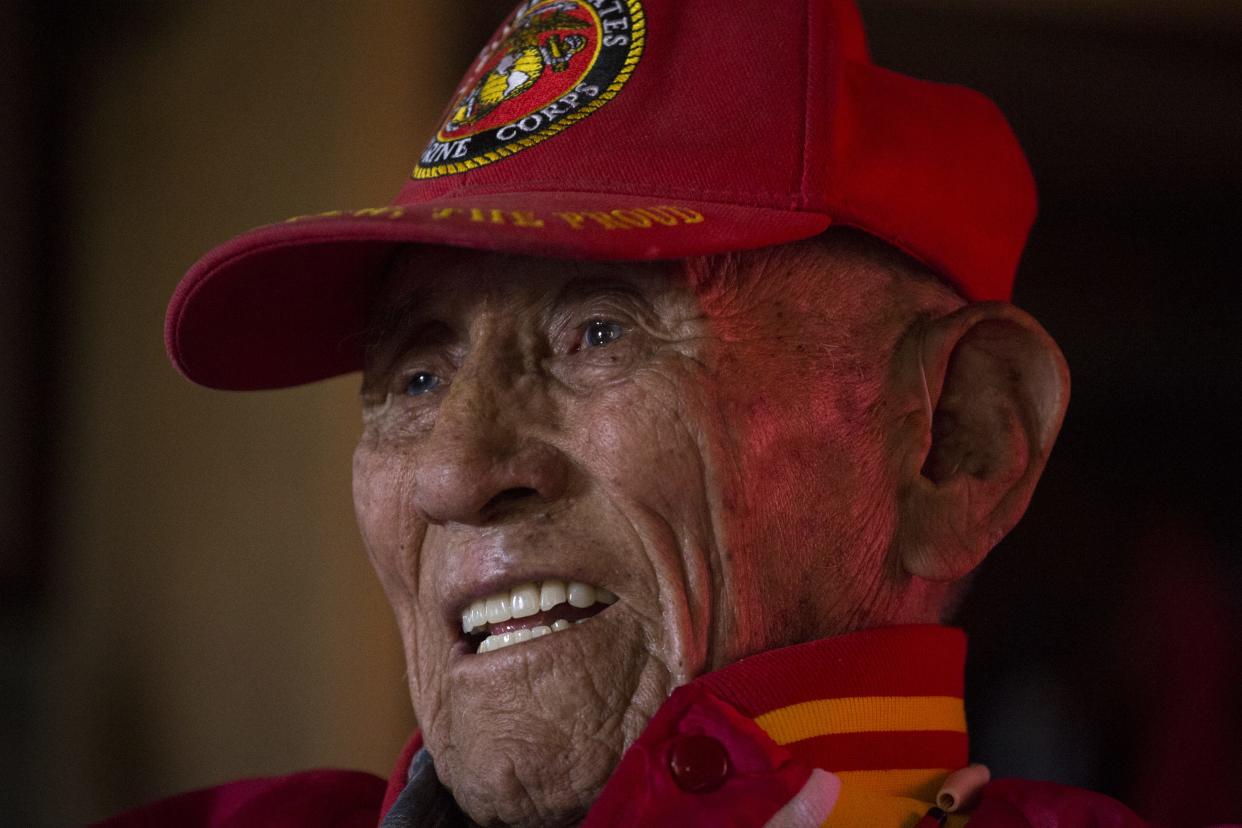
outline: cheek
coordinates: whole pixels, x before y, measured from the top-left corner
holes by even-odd
[[[850,387],[831,381],[822,370],[801,369],[793,360],[755,360],[737,352],[719,358],[718,406],[728,427],[716,452],[730,458],[721,481],[721,531],[729,550],[730,588],[735,602],[738,645],[753,651],[822,635],[821,624],[831,629],[845,623],[853,604],[866,600],[867,573],[880,567],[875,554],[883,545],[884,526],[876,506],[884,481],[877,478],[875,439],[867,425],[865,402],[850,398]]]
[[[361,535],[373,567],[390,601],[398,611],[413,598],[414,586],[409,558],[421,531],[410,519],[407,475],[402,464],[380,450],[361,445],[355,452],[353,464],[353,493],[355,512]]]
[[[712,627],[717,619],[713,574],[720,564],[712,517],[707,466],[700,437],[712,427],[695,399],[702,387],[702,377],[676,359],[668,359],[578,406],[566,430],[576,435],[574,452],[581,460],[593,494],[605,507],[605,521],[615,529],[617,549],[627,556],[628,599],[645,626],[649,646],[679,683],[699,674],[705,664]]]
[[[708,512],[704,447],[701,438],[711,427],[694,397],[703,385],[699,378],[680,370],[674,360],[672,365],[663,365],[639,373],[634,380],[598,396],[578,412],[573,429],[582,435],[580,452],[591,473],[617,502],[634,504],[668,524],[680,541],[703,525]]]

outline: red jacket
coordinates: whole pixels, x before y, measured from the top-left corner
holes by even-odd
[[[947,773],[967,764],[967,741],[961,691],[966,642],[959,631],[929,625],[867,631],[764,653],[702,677],[674,692],[626,753],[587,816],[584,828],[642,825],[710,826],[929,826],[941,824],[931,807]],[[403,752],[388,784],[369,774],[345,771],[311,771],[277,778],[241,781],[174,797],[99,823],[104,828],[160,826],[369,828],[378,824],[406,787],[412,759],[422,746],[417,733]],[[1146,824],[1121,804],[1099,794],[1049,783],[1006,779],[988,783],[969,814],[951,814],[943,824],[990,828],[1031,828],[1049,826],[1128,828]]]

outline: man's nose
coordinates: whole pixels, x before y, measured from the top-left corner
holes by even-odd
[[[497,377],[477,373],[459,376],[450,387],[437,415],[432,432],[415,450],[414,506],[428,523],[480,525],[495,521],[525,507],[542,506],[563,496],[569,477],[569,461],[559,450],[529,432],[528,425],[540,415],[530,393],[520,393],[514,385]]]

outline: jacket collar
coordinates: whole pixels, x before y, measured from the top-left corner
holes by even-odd
[[[963,631],[930,624],[871,629],[761,653],[693,681],[753,720],[773,739],[804,763],[865,782],[883,783],[885,787],[901,787],[899,780],[942,779],[946,771],[967,765],[968,744],[963,701],[966,640]]]

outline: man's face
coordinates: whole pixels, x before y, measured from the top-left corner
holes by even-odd
[[[849,321],[808,314],[807,300],[772,273],[766,286],[692,285],[677,265],[570,263],[455,250],[421,250],[395,267],[377,314],[386,330],[368,358],[364,387],[364,429],[354,460],[354,495],[364,541],[402,629],[414,709],[441,777],[474,820],[548,825],[580,818],[626,749],[675,686],[746,655],[855,626],[877,600],[883,542],[891,523],[871,461],[876,443],[860,424],[869,408],[855,384],[838,381],[822,364],[842,365],[847,374],[868,370],[839,345],[855,333]]]

